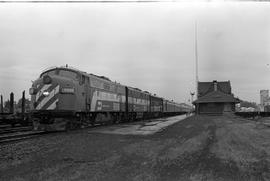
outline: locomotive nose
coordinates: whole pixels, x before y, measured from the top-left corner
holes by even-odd
[[[48,75],[45,75],[43,78],[43,83],[46,84],[50,84],[52,82],[52,78]]]

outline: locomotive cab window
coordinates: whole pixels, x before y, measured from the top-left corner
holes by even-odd
[[[45,76],[46,75],[52,76],[53,75],[57,75],[73,79],[74,80],[78,80],[79,78],[79,77],[78,73],[74,72],[74,71],[58,69],[52,69],[54,70],[50,70],[46,72],[45,72],[40,76],[41,78]]]
[[[61,76],[70,78],[74,80],[78,80],[79,79],[79,75],[75,72],[67,70],[59,70],[59,71],[58,75]]]

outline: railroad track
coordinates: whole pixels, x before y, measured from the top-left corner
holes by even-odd
[[[29,127],[20,127],[16,128],[0,129],[0,144],[12,142],[17,141],[21,141],[23,140],[32,138],[47,134],[56,133],[62,133],[66,131],[54,131],[50,132],[44,131],[33,131],[31,126],[27,126]],[[97,129],[101,127],[108,127],[116,124],[94,124],[96,125],[88,126],[81,128],[82,129],[89,129],[89,128],[93,129]],[[127,124],[132,124],[135,122],[127,122],[129,123],[124,123]],[[73,130],[69,130],[72,131],[76,131],[80,130],[80,129],[77,129]],[[124,124],[122,123],[118,123],[118,125]],[[148,119],[147,123],[149,121]]]
[[[27,126],[29,127],[24,127],[10,128],[0,129],[0,144],[13,142],[18,141],[22,141],[26,139],[34,138],[43,135],[48,134],[59,133],[57,134],[62,133],[66,131],[49,131],[51,132],[45,131],[34,131],[32,130],[32,126]],[[98,125],[88,126],[82,129],[91,128],[95,128],[103,126],[110,126],[108,125],[104,125],[96,124]],[[75,131],[80,129],[73,129],[75,130],[69,130],[71,131]]]
[[[21,132],[13,134],[5,134],[0,136],[0,144],[6,143],[10,142],[19,141],[31,138],[38,137],[38,136],[46,134],[48,132],[42,131],[26,131],[28,132],[24,131],[26,132]]]
[[[64,133],[67,131],[49,131],[51,132],[45,131],[34,131],[33,132],[32,127],[19,127],[17,128],[12,128],[5,130],[0,130],[0,144],[13,142],[18,141],[22,141],[26,139],[34,138],[42,135],[49,134],[55,134]],[[95,124],[97,125],[89,126],[80,129],[68,130],[71,131],[76,131],[89,128],[94,128],[110,126],[112,125]]]
[[[5,128],[0,129],[0,135],[11,133],[17,132],[21,132],[28,131],[32,130],[32,126],[28,126],[24,127],[19,127],[11,128],[13,127],[9,128],[11,127]]]

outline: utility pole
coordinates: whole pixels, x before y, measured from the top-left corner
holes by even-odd
[[[10,108],[9,112],[13,114],[14,112],[14,94],[12,91],[10,94]]]
[[[195,92],[190,92],[191,98],[191,105],[193,110],[193,103],[192,105],[193,99],[194,94],[195,96]]]
[[[1,94],[1,113],[5,112],[3,110],[3,96]]]
[[[22,100],[21,105],[22,103],[21,108],[21,112],[24,116],[25,112],[25,91],[23,91],[22,96]]]
[[[195,94],[195,92],[190,92],[191,98],[191,104],[193,101],[193,97]]]
[[[198,84],[199,80],[198,75],[198,55],[197,40],[197,19],[195,22],[195,60],[196,74],[196,94],[198,100]]]

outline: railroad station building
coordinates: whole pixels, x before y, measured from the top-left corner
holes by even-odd
[[[195,106],[196,114],[220,115],[221,115],[225,113],[234,113],[235,111],[235,104],[240,102],[238,98],[235,98],[231,91],[231,86],[230,81],[227,81],[219,82],[215,80],[212,82],[198,82],[198,99],[193,102]]]

